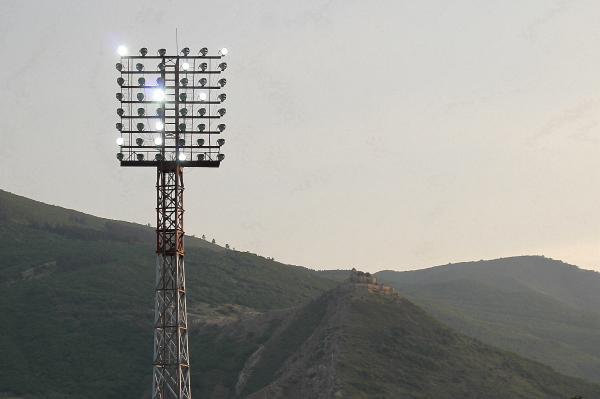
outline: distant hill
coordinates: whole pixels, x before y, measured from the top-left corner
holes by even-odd
[[[99,218],[0,191],[0,311],[2,323],[0,338],[0,392],[37,398],[141,398],[151,385],[152,322],[154,294],[154,231],[151,227]],[[204,319],[218,320],[300,305],[334,286],[335,282],[320,278],[308,269],[281,264],[256,255],[228,250],[199,239],[186,237],[186,265],[191,334]],[[191,339],[192,368],[202,356],[201,343]]]
[[[586,398],[600,397],[600,387],[574,378],[562,376],[546,366],[494,348],[452,331],[434,319],[402,296],[383,293],[364,284],[343,284],[291,314],[280,322],[270,338],[257,347],[251,362],[247,363],[245,384],[238,386],[241,396],[251,399],[306,398],[316,399],[337,398],[373,398],[454,399],[458,398],[515,399],[561,399],[581,395]]]
[[[377,277],[390,283],[437,318],[459,331],[493,345],[545,363],[566,374],[582,377],[600,383],[600,274],[547,258],[534,256],[523,256],[495,260],[452,264],[414,271],[403,272],[385,271],[377,273]]]

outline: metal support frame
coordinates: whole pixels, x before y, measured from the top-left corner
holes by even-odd
[[[189,54],[168,56],[165,50],[159,50],[159,55],[122,56],[120,62],[116,65],[121,75],[117,80],[121,90],[116,96],[120,103],[117,113],[121,120],[116,126],[120,133],[117,143],[120,148],[117,158],[122,166],[133,167],[157,167],[157,186],[156,263],[153,374],[152,399],[191,399],[190,366],[188,339],[184,258],[183,199],[183,167],[219,167],[225,155],[220,152],[225,139],[218,139],[214,145],[211,136],[222,134],[225,124],[218,124],[225,113],[224,109],[215,110],[213,106],[221,106],[226,96],[213,94],[222,90],[227,80],[223,78],[213,85],[212,80],[219,77],[226,67],[225,62],[213,70],[213,62],[222,58],[223,54],[215,56],[194,56]],[[163,91],[164,98],[151,101],[147,99],[152,90]],[[158,69],[148,69],[140,63],[160,61]],[[157,84],[146,84],[146,78],[148,83],[155,80]],[[155,127],[158,120],[163,127]],[[204,112],[195,114],[201,107]],[[193,126],[200,119],[201,125]],[[183,68],[182,62],[189,64]]]
[[[166,162],[157,168],[157,224],[156,233],[157,255],[155,301],[154,336],[153,380],[152,399],[190,399],[191,397],[186,300],[185,271],[184,264],[183,195],[184,187],[182,166]]]

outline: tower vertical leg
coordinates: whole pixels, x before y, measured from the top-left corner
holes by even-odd
[[[191,399],[187,323],[184,254],[183,205],[183,169],[175,163],[165,163],[157,167],[157,254],[155,300],[154,337],[153,382],[152,399]]]

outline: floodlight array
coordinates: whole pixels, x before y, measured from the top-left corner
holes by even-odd
[[[221,136],[226,128],[224,121],[227,96],[223,91],[228,81],[222,76],[228,65],[221,59],[228,53],[227,49],[221,49],[217,55],[209,55],[206,48],[200,49],[197,55],[192,55],[187,47],[176,56],[168,56],[165,49],[159,49],[155,55],[150,55],[147,48],[142,48],[139,55],[127,55],[127,49],[121,45],[117,51],[121,57],[115,68],[119,73],[117,81],[120,90],[115,95],[120,104],[116,111],[120,121],[115,124],[119,135],[115,141],[120,148],[116,158],[125,166],[151,166],[161,162],[176,162],[191,166],[217,166],[225,157],[221,150],[226,141]]]

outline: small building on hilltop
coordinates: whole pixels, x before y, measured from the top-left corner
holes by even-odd
[[[349,280],[354,283],[373,284],[377,284],[377,278],[370,273],[369,272],[365,272],[359,271],[354,268],[353,268],[350,275]]]

